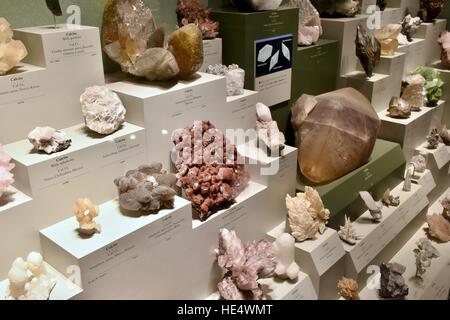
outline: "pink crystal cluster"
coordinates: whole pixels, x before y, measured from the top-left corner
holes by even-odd
[[[238,237],[235,231],[230,231],[226,229],[221,229],[219,235],[219,248],[216,250],[218,265],[228,271],[222,280],[218,285],[218,289],[222,299],[227,300],[265,300],[267,298],[257,281],[258,279],[271,277],[274,273],[277,263],[272,244],[266,240],[254,241],[244,244]]]
[[[15,165],[11,163],[11,158],[3,149],[1,145],[0,146],[0,197],[6,192],[9,186],[13,183],[14,183],[13,175],[11,172]]]

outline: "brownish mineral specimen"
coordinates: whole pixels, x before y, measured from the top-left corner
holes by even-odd
[[[431,238],[440,242],[446,243],[446,242],[450,241],[450,222],[447,220],[441,215],[437,214],[435,214],[427,216],[427,222],[429,227],[428,231]]]
[[[292,124],[296,131],[297,145],[299,149],[298,161],[302,173],[306,178],[315,183],[324,183],[337,179],[366,163],[371,155],[381,123],[376,112],[366,97],[354,89],[350,88],[345,88],[314,97],[307,95],[302,95],[292,108]]]
[[[357,25],[357,34],[355,42],[356,46],[356,54],[360,61],[365,71],[367,76],[370,77],[373,75],[373,71],[376,65],[379,63],[381,55],[381,45],[379,41],[373,36],[369,35],[362,25]]]
[[[62,10],[60,5],[59,0],[46,0],[46,4],[48,8],[52,13],[55,16],[61,16],[63,15]]]
[[[217,129],[208,121],[196,121],[193,126],[183,129],[179,129],[173,132],[172,139],[175,146],[172,156],[177,172],[178,184],[185,190],[186,196],[192,203],[194,208],[199,214],[200,220],[204,221],[217,211],[233,203],[235,199],[246,186],[250,177],[243,166],[237,163],[237,148],[229,142],[221,131]]]
[[[444,7],[444,0],[420,0],[420,11],[418,12],[418,16],[425,22],[432,22],[437,18]]]
[[[438,41],[439,44],[441,48],[441,60],[442,64],[448,68],[450,68],[450,32],[446,31],[442,31],[439,36]]]
[[[358,285],[356,281],[350,278],[347,278],[343,277],[338,283],[337,287],[338,287],[339,294],[346,300],[360,300],[360,298],[358,292]]]
[[[210,8],[206,8],[199,0],[178,0],[176,11],[178,22],[179,27],[185,26],[191,23],[195,24],[200,30],[204,39],[213,39],[217,37],[219,28],[219,23],[211,20],[209,17],[211,10]]]

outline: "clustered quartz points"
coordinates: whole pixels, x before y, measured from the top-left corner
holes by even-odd
[[[193,126],[176,130],[172,133],[172,140],[175,146],[172,155],[177,173],[178,183],[185,191],[186,196],[192,203],[194,208],[199,214],[200,221],[204,221],[217,211],[230,205],[247,185],[249,178],[244,166],[238,163],[238,155],[236,147],[227,140],[223,133],[208,121],[195,121]]]
[[[15,165],[11,162],[11,157],[4,151],[2,146],[0,144],[0,199],[8,190],[9,186],[13,184],[14,182],[14,175],[10,172],[14,169]]]
[[[227,270],[222,281],[218,283],[218,288],[221,298],[225,300],[265,300],[267,297],[258,283],[258,279],[271,277],[274,273],[277,264],[277,260],[273,252],[273,247],[271,243],[266,240],[254,241],[244,244],[238,237],[235,231],[230,231],[226,229],[221,229],[219,235],[219,246],[216,250],[218,266]]]
[[[235,64],[227,66],[220,64],[212,65],[207,67],[206,73],[222,76],[226,77],[227,96],[235,96],[244,94],[245,72],[242,68]]]

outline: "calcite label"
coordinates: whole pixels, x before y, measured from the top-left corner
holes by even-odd
[[[318,247],[311,253],[314,263],[319,273],[319,274],[323,274],[341,258],[344,256],[345,252],[340,239],[335,231],[331,237],[330,237]]]
[[[53,34],[49,39],[48,45],[46,48],[47,62],[51,64],[60,63],[69,58],[85,56],[96,56],[99,51],[98,44],[97,29],[88,29],[86,30],[67,30],[60,33]]]
[[[42,75],[41,70],[37,72],[25,72],[20,74],[5,76],[0,79],[0,107],[3,105],[18,105],[23,104],[26,102],[30,102],[45,95],[44,90],[41,80]]]

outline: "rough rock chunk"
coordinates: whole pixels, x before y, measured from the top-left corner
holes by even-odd
[[[381,278],[380,283],[380,287],[379,293],[382,298],[402,298],[408,295],[409,289],[402,275],[406,271],[406,267],[400,264],[393,262],[395,263],[384,263],[380,265]]]
[[[362,25],[357,25],[357,33],[355,42],[356,46],[356,54],[368,77],[372,77],[374,69],[380,60],[381,54],[381,45],[379,41],[373,36],[369,35]]]
[[[233,96],[240,95],[244,94],[245,71],[237,65],[233,64],[227,67],[227,66],[220,64],[212,65],[207,67],[206,73],[222,76],[226,77],[227,91],[227,96]]]
[[[358,285],[356,281],[354,279],[348,278],[343,277],[338,283],[337,287],[338,287],[339,294],[346,300],[360,300],[360,298],[358,292]]]
[[[418,14],[419,17],[425,22],[432,22],[437,18],[444,7],[444,0],[420,0],[420,10]]]
[[[428,229],[429,236],[435,240],[436,240],[443,243],[450,241],[450,222],[447,220],[442,216],[437,214],[432,214],[434,215],[428,215],[427,217]]]
[[[200,30],[204,39],[212,39],[216,38],[219,32],[219,23],[210,19],[209,16],[211,9],[206,7],[198,0],[178,0],[176,11],[178,22],[178,26],[181,27],[185,26],[193,22]]]
[[[413,37],[417,32],[419,27],[422,23],[422,21],[419,17],[415,17],[413,18],[409,13],[402,21],[401,26],[402,24],[402,34],[406,36],[408,42],[412,42],[413,41]]]
[[[446,66],[448,68],[450,68],[450,32],[446,31],[442,31],[439,36],[438,41],[439,44],[441,48],[441,60],[442,64]]]
[[[43,151],[48,154],[50,154],[62,151],[70,147],[72,140],[64,133],[53,128],[49,127],[37,127],[29,133],[28,137],[29,141],[33,144],[34,148],[39,151]]]

